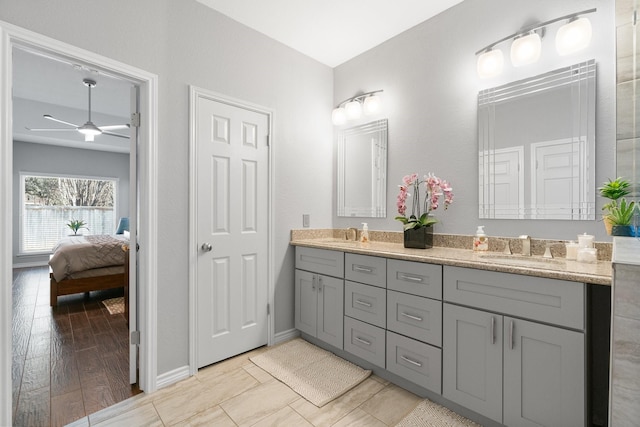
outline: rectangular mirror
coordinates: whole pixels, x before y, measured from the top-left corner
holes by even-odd
[[[479,217],[505,219],[548,219],[595,220],[595,115],[596,65],[594,60],[585,62],[530,78],[479,92],[478,102],[479,186]]]
[[[383,119],[362,125],[344,129],[339,132],[337,147],[337,215],[341,217],[359,217],[382,218],[386,217],[386,186],[387,164],[387,120]]]

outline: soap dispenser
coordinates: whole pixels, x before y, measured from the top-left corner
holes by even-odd
[[[484,231],[484,226],[478,226],[476,233],[474,237],[473,246],[473,251],[488,251],[488,238]]]
[[[369,242],[368,229],[368,224],[366,223],[362,223],[363,226],[362,231],[360,237],[360,242],[363,243],[367,243]]]

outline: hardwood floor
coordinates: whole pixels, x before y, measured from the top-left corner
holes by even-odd
[[[12,366],[13,396],[13,426],[61,426],[86,416],[137,394],[139,390],[129,384],[128,375],[129,369],[128,330],[125,318],[122,314],[111,315],[102,304],[102,300],[122,295],[122,289],[92,292],[88,298],[81,294],[59,297],[59,307],[53,311],[49,304],[49,288],[48,267],[14,269],[13,280],[13,360]]]

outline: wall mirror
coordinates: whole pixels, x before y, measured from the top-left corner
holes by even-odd
[[[337,148],[337,215],[341,217],[361,217],[382,218],[386,217],[386,187],[387,165],[387,119],[370,122],[366,124],[340,130],[338,137]]]
[[[595,173],[595,115],[596,65],[594,59],[534,77],[481,91],[478,96],[479,192],[479,217],[502,219],[545,219],[594,220],[596,192]]]

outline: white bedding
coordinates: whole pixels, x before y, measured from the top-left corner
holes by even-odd
[[[129,239],[121,235],[91,235],[87,236],[71,236],[61,239],[53,250],[53,254],[50,259],[49,264],[52,270],[53,275],[56,281],[60,281],[76,273],[92,269],[114,266],[120,266],[124,264],[125,256],[123,249],[123,245],[129,243]]]

